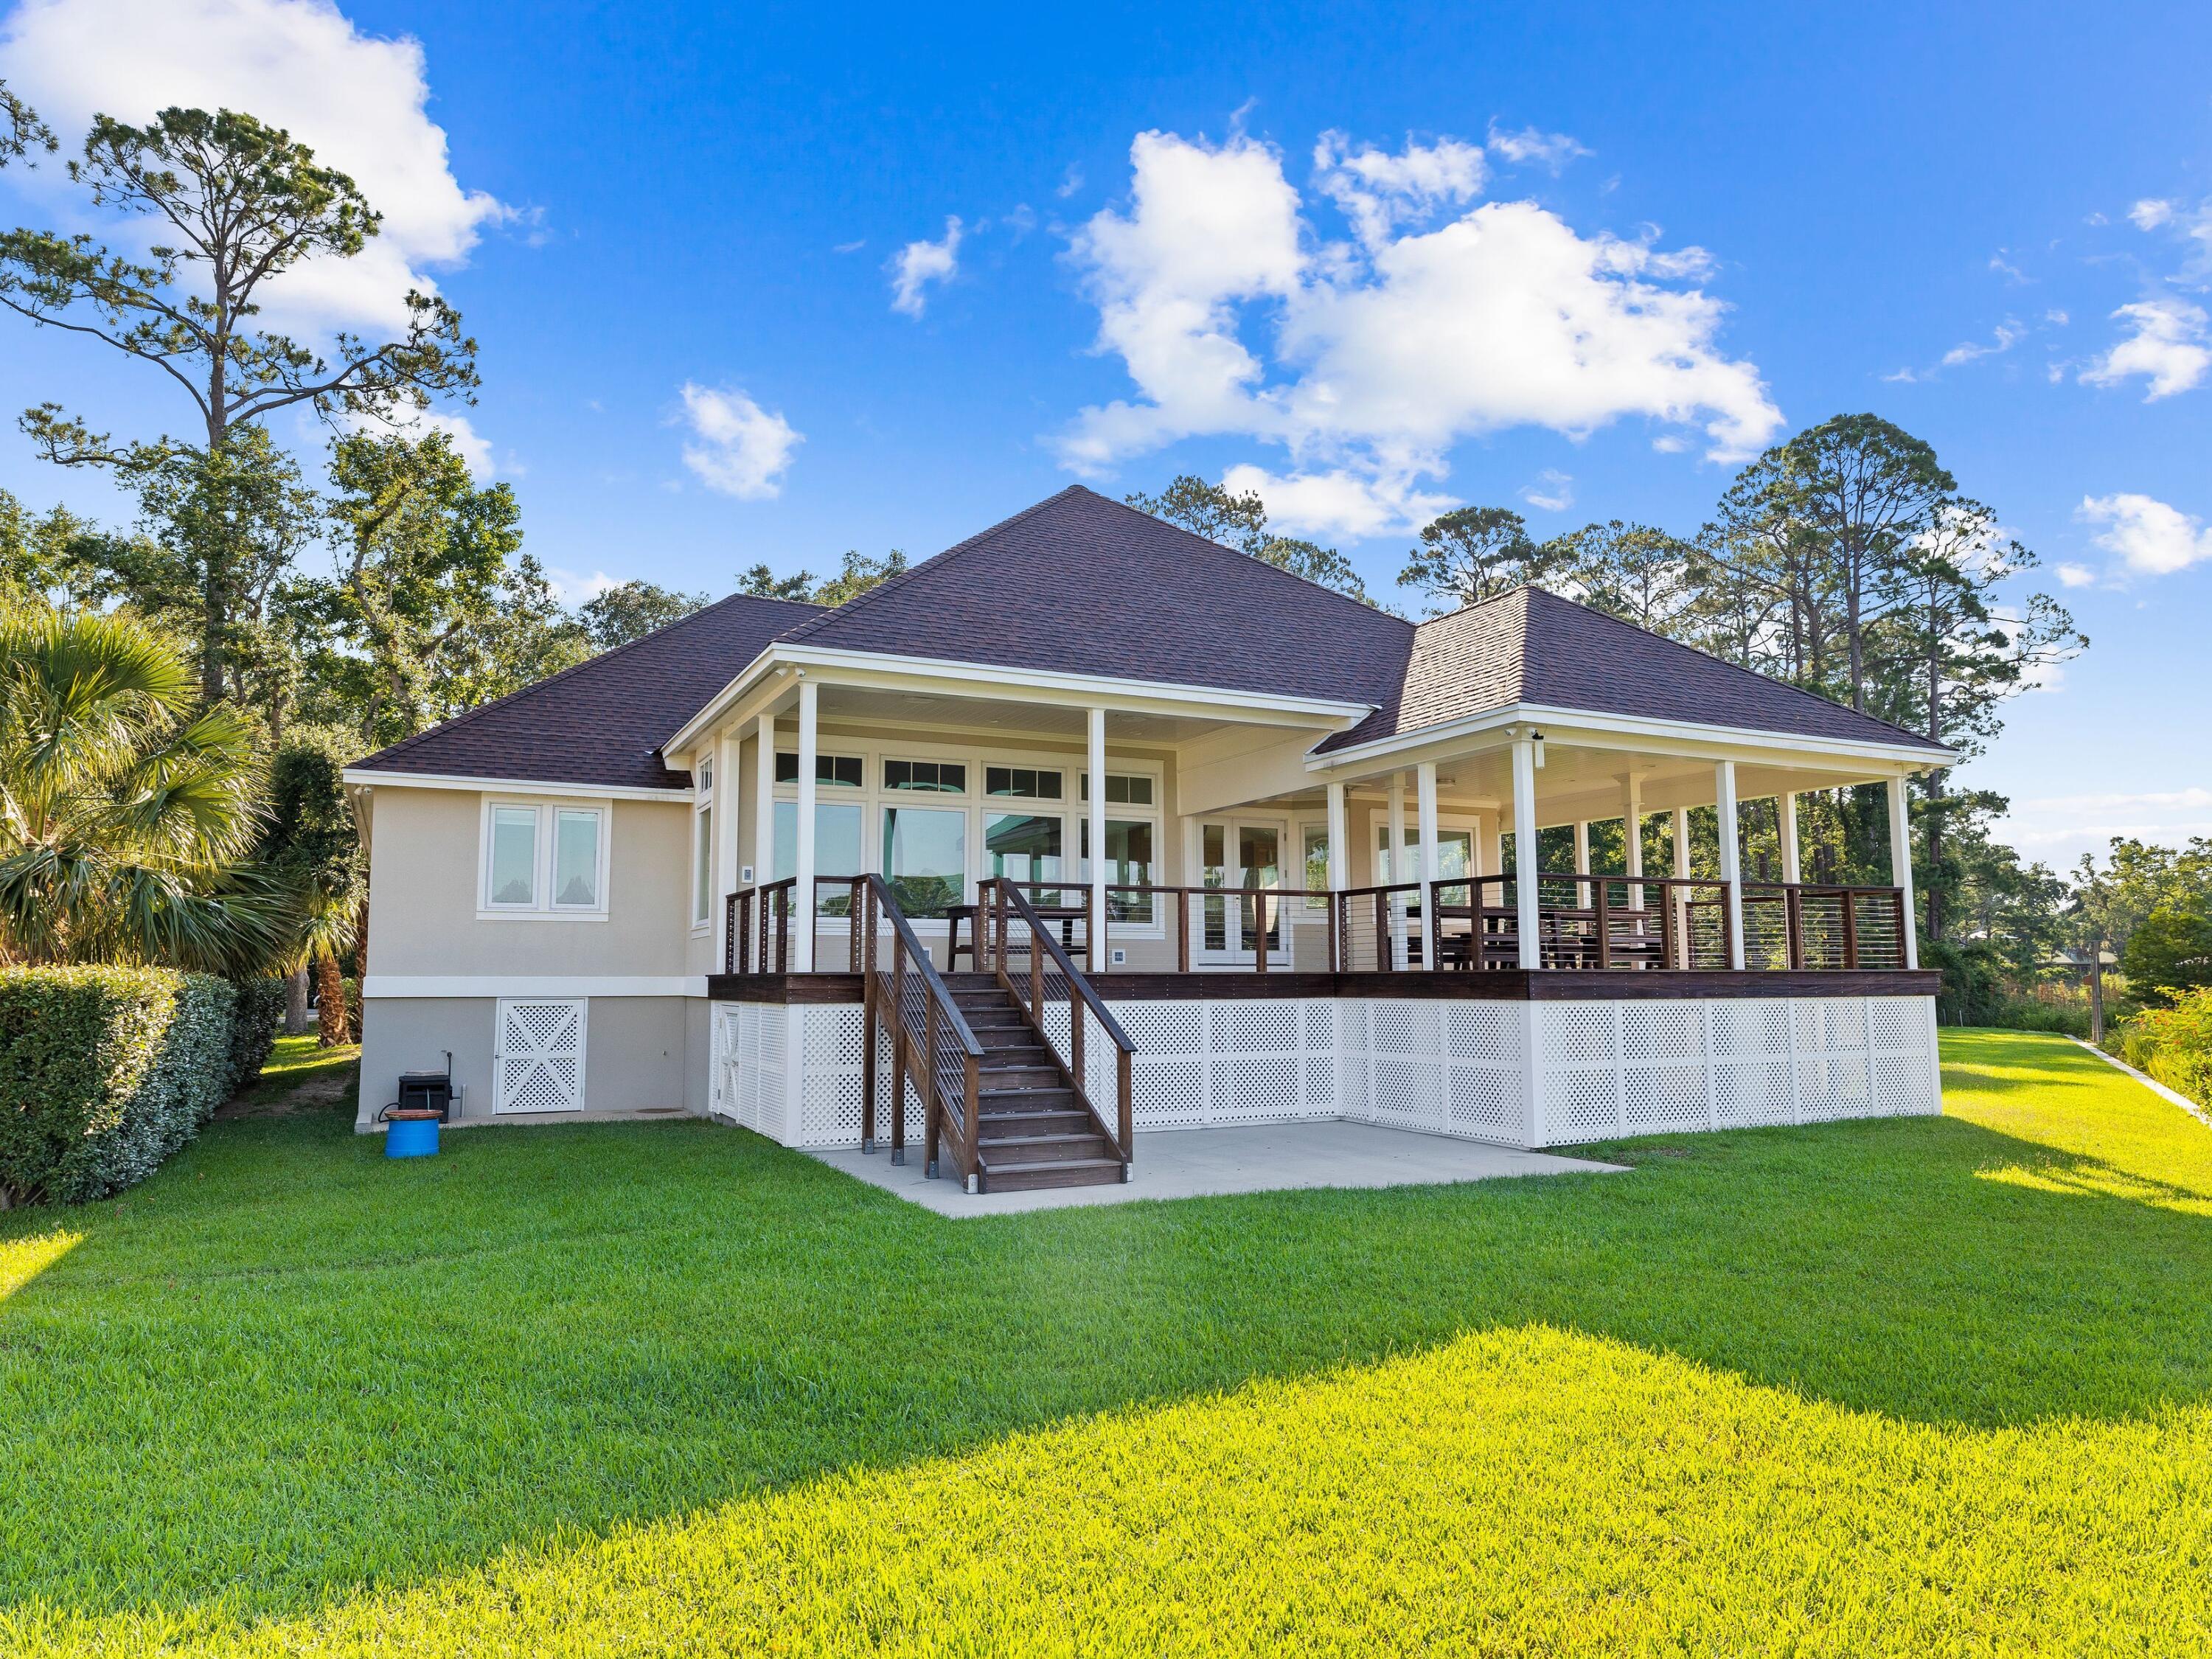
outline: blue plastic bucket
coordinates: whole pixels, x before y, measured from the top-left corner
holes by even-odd
[[[433,1156],[438,1152],[440,1122],[434,1116],[422,1117],[393,1117],[387,1124],[385,1155],[391,1159]]]

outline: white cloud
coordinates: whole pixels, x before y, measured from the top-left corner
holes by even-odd
[[[2117,556],[2131,572],[2150,575],[2170,574],[2212,557],[2212,533],[2200,519],[2142,494],[2119,493],[2102,497],[2085,497],[2076,513],[2080,519],[2107,526],[2094,536],[2095,544]]]
[[[2128,324],[2135,331],[2084,368],[2079,378],[2085,383],[2110,386],[2137,374],[2149,381],[2145,401],[2152,401],[2193,388],[2212,370],[2212,349],[2206,346],[2208,319],[2204,309],[2179,298],[2162,295],[2121,307],[2112,316]]]
[[[1358,538],[1383,534],[1409,532],[1458,504],[1452,497],[1417,489],[1411,477],[1380,477],[1341,469],[1278,476],[1245,463],[1228,469],[1221,483],[1232,495],[1257,491],[1267,508],[1270,530],[1300,536]]]
[[[1448,138],[1431,147],[1408,142],[1404,150],[1394,155],[1365,144],[1355,148],[1344,133],[1324,132],[1316,147],[1313,160],[1315,185],[1342,210],[1364,246],[1371,250],[1387,243],[1391,231],[1401,224],[1425,221],[1437,208],[1465,203],[1481,192],[1486,173],[1482,148]]]
[[[407,319],[403,299],[409,288],[435,291],[427,269],[465,261],[486,225],[517,216],[487,193],[463,190],[451,171],[445,131],[428,118],[424,51],[417,40],[364,35],[328,0],[25,0],[10,15],[0,41],[11,84],[65,136],[82,132],[95,112],[143,124],[167,106],[233,108],[286,130],[314,149],[319,161],[349,173],[383,219],[381,232],[354,258],[305,261],[263,291],[270,320],[289,326],[398,329]]]
[[[2027,334],[2016,321],[2008,319],[1996,326],[1989,343],[1966,342],[1958,344],[1944,354],[1940,362],[1944,367],[1959,367],[1979,358],[2007,352]]]
[[[2069,588],[2078,588],[2092,585],[2096,580],[2095,572],[2088,567],[2075,562],[2063,562],[2056,567],[2056,573],[2063,585]]]
[[[2052,308],[2044,313],[2044,321],[2055,327],[2064,327],[2070,322],[2069,315],[2064,309]]]
[[[2172,222],[2174,216],[2174,204],[2162,199],[2147,198],[2136,202],[2129,210],[2128,217],[2139,229],[2148,232],[2160,228]]]
[[[572,607],[587,601],[609,590],[622,585],[622,580],[600,570],[586,574],[557,568],[546,568],[544,574],[554,597],[561,604]]]
[[[696,441],[685,444],[682,454],[686,466],[710,489],[741,500],[773,499],[781,493],[782,477],[802,437],[781,414],[767,411],[741,390],[710,388],[687,382],[681,389],[684,420]]]
[[[1100,314],[1097,349],[1121,357],[1139,396],[1085,410],[1055,441],[1065,465],[1088,473],[1191,435],[1242,435],[1284,446],[1295,478],[1358,477],[1380,500],[1407,499],[1412,479],[1443,477],[1446,451],[1463,437],[1516,425],[1540,425],[1579,437],[1626,415],[1704,428],[1714,457],[1753,453],[1782,424],[1753,365],[1723,357],[1715,344],[1724,307],[1698,290],[1671,285],[1705,256],[1659,253],[1648,242],[1583,236],[1531,202],[1480,204],[1431,229],[1406,229],[1404,217],[1467,203],[1480,173],[1466,147],[1448,140],[1384,156],[1328,134],[1317,156],[1316,194],[1343,206],[1358,241],[1322,241],[1312,234],[1276,149],[1239,133],[1219,145],[1150,131],[1134,140],[1130,204],[1096,214],[1074,236],[1070,253]]]
[[[1490,150],[1514,164],[1534,162],[1547,167],[1556,175],[1569,161],[1594,153],[1567,134],[1545,134],[1531,125],[1516,132],[1502,131],[1493,120],[1487,132],[1487,145]]]
[[[947,216],[943,240],[934,242],[925,240],[908,243],[890,263],[893,289],[892,309],[916,319],[924,313],[929,284],[947,283],[957,274],[958,248],[963,234],[962,222],[957,216]]]
[[[1519,490],[1520,498],[1532,507],[1548,512],[1564,512],[1572,506],[1574,499],[1573,480],[1570,474],[1557,470],[1547,469],[1539,473],[1538,479]]]
[[[2101,860],[2112,837],[2130,836],[2172,846],[2199,836],[2212,836],[2212,790],[2193,787],[2185,789],[2079,793],[2015,800],[2000,830],[2002,838],[2031,856],[2069,869],[2083,854],[2094,854]]]
[[[1055,189],[1055,195],[1061,199],[1071,198],[1082,189],[1085,180],[1084,174],[1079,164],[1069,164],[1060,184]]]

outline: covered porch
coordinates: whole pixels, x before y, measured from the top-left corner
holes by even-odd
[[[716,1096],[728,1115],[801,1146],[908,1154],[973,1193],[1144,1180],[1138,1154],[1154,1130],[1310,1121],[1362,1124],[1531,1150],[1628,1134],[1936,1109],[1931,983],[1915,960],[1903,781],[1926,755],[1778,734],[1521,711],[1371,745],[1332,744],[1352,719],[1012,700],[823,684],[807,678],[756,726],[754,844],[770,878],[729,890],[718,915]],[[1795,823],[1800,792],[1872,781],[1886,786],[1896,856],[1887,885],[1805,882]],[[1765,797],[1782,826],[1779,878],[1747,878],[1741,851],[1742,803]],[[1564,825],[1575,854],[1562,867],[1541,867],[1542,831]],[[927,740],[894,727],[920,706],[938,716]],[[1595,867],[1594,842],[1618,848],[1611,868]]]

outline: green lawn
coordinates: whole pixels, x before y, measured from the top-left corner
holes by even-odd
[[[351,1104],[220,1123],[155,1182],[91,1210],[0,1216],[0,1651],[431,1652],[1129,1651],[2179,1652],[2212,1651],[2212,1132],[2058,1038],[1947,1034],[1947,1117],[1626,1143],[1634,1174],[1368,1193],[1299,1193],[949,1222],[740,1133],[686,1123],[452,1133],[439,1160],[389,1164],[347,1131]]]

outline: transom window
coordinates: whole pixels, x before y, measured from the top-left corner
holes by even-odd
[[[994,797],[1058,800],[1063,798],[1064,775],[1060,770],[994,765],[986,767],[986,793]]]
[[[483,876],[479,908],[487,915],[602,916],[605,914],[607,847],[606,808],[489,802],[484,815]]]
[[[1154,805],[1154,780],[1147,775],[1120,775],[1109,773],[1106,775],[1104,799],[1107,804],[1149,806]],[[1090,780],[1086,773],[1082,779],[1082,798],[1087,801],[1090,797]]]
[[[816,782],[821,786],[860,789],[865,787],[865,766],[860,757],[817,754]],[[796,784],[799,780],[798,755],[793,751],[779,751],[775,757],[775,781],[779,784]]]
[[[883,787],[886,790],[965,793],[966,764],[963,763],[886,759],[883,763]]]

